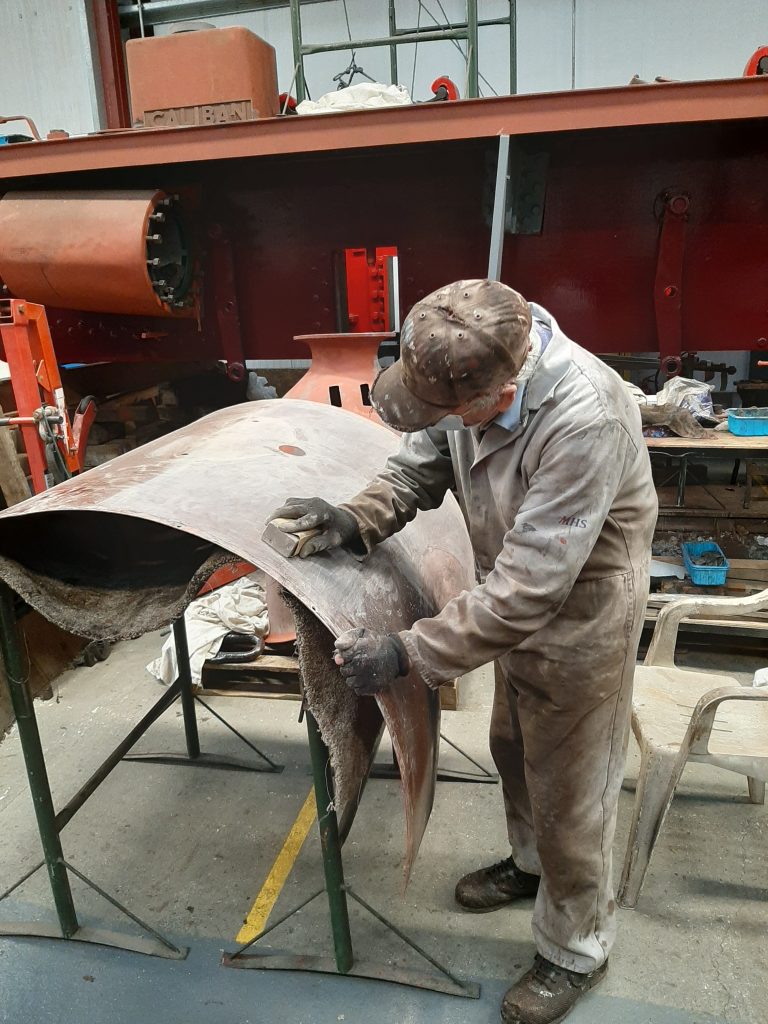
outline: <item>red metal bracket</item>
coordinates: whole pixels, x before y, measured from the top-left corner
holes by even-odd
[[[685,247],[685,231],[690,203],[690,197],[686,193],[670,191],[662,194],[659,199],[663,205],[661,212],[661,226],[654,291],[654,299],[658,344],[662,368],[669,377],[678,375],[681,369],[682,343],[682,277]]]
[[[397,310],[392,307],[392,287],[391,260],[397,257],[397,247],[376,247],[373,259],[369,258],[368,251],[363,248],[344,249],[344,268],[346,287],[346,320],[345,333],[387,333],[397,329]]]

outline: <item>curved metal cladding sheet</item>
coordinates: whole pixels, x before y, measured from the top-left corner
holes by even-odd
[[[176,226],[150,220],[165,199],[164,192],[148,190],[9,192],[0,200],[0,277],[14,296],[51,307],[95,312],[155,316],[196,316],[194,305],[173,308],[161,299],[148,269],[148,259],[159,259],[171,273],[181,257],[182,240],[177,237]],[[163,229],[168,235],[163,246]]]
[[[349,828],[382,725],[375,702],[366,697],[349,704],[349,692],[331,665],[332,638],[349,628],[363,626],[379,632],[394,632],[438,611],[452,597],[473,585],[471,544],[458,505],[450,494],[440,509],[421,514],[399,534],[386,541],[362,562],[341,549],[306,559],[285,559],[260,540],[267,516],[289,496],[319,495],[334,504],[349,499],[373,478],[400,443],[391,431],[342,409],[299,400],[248,403],[224,409],[0,513],[0,576],[46,617],[72,632],[94,638],[131,638],[170,622],[182,612],[216,564],[235,555],[252,563],[277,580],[306,610],[298,626],[304,630],[302,665],[334,763],[338,808],[343,830]],[[414,672],[376,700],[389,730],[401,770],[406,822],[406,881],[432,808],[439,738],[439,699]],[[348,756],[344,730],[334,729],[333,699],[341,700],[355,736],[356,754]]]

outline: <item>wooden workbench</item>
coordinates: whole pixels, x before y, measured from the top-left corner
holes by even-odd
[[[768,436],[741,437],[726,432],[712,431],[706,438],[687,438],[673,437],[661,438],[649,437],[645,439],[650,455],[664,454],[679,460],[679,466],[676,507],[685,507],[685,489],[688,465],[688,459],[693,456],[734,460],[768,458]]]

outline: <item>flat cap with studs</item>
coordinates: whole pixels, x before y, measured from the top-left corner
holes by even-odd
[[[440,288],[416,303],[402,324],[400,359],[379,375],[371,391],[372,404],[383,420],[396,429],[408,432],[424,429],[516,377],[528,353],[531,316],[528,304],[520,294],[502,283],[490,280],[461,280]]]

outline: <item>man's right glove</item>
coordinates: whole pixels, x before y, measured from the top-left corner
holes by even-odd
[[[319,497],[311,498],[289,498],[286,504],[272,513],[268,521],[278,519],[291,520],[291,524],[283,523],[279,528],[286,533],[293,534],[313,529],[321,529],[321,533],[306,542],[300,553],[301,558],[326,550],[344,546],[363,553],[364,549],[357,520],[351,513],[344,509],[332,505]]]
[[[347,684],[358,695],[373,695],[389,687],[400,677],[407,676],[411,668],[409,657],[400,637],[396,634],[381,636],[363,628],[356,628],[343,633],[336,641],[334,660]]]

